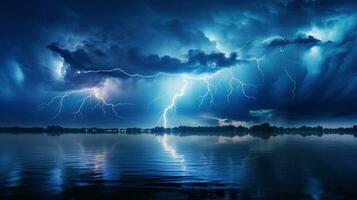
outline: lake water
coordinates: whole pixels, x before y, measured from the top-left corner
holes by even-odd
[[[336,135],[310,136],[288,135],[276,136],[263,139],[247,135],[230,137],[220,136],[202,136],[198,135],[186,136],[142,134],[134,135],[118,134],[66,134],[55,136],[43,134],[1,134],[0,139],[0,199],[26,199],[31,198],[42,199],[73,199],[78,198],[87,199],[123,197],[134,199],[195,199],[200,198],[225,199],[244,198],[259,199],[264,197],[288,199],[316,199],[357,198],[357,139],[351,135]]]

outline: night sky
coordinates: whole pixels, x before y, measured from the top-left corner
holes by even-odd
[[[322,125],[330,127],[349,126],[357,122],[357,1],[308,0],[302,1],[285,0],[263,1],[218,0],[184,1],[153,0],[143,1],[100,1],[96,3],[88,1],[5,1],[0,2],[0,126],[46,126],[52,124],[75,127],[146,127],[161,126],[170,127],[182,125],[194,126],[219,125],[249,125],[264,122],[285,126]]]

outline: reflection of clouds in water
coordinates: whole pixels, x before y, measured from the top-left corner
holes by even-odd
[[[169,153],[170,157],[181,165],[184,171],[186,168],[186,163],[185,159],[183,155],[177,153],[176,149],[168,143],[169,136],[166,134],[162,135],[164,136],[157,137],[158,140],[163,147],[165,151]]]
[[[221,136],[218,137],[218,143],[222,144],[223,143],[233,143],[244,142],[254,140],[254,137],[250,136],[251,135],[247,135],[243,136],[235,136],[231,137]]]

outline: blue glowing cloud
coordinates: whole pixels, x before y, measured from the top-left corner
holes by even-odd
[[[351,1],[272,1],[259,3],[251,1],[174,1],[169,4],[162,0],[138,1],[133,0],[100,4],[94,3],[90,4],[79,1],[63,3],[40,1],[25,7],[19,5],[15,2],[4,2],[0,20],[1,27],[0,40],[2,47],[0,51],[0,79],[2,86],[0,93],[0,125],[37,125],[58,124],[74,126],[154,126],[250,124],[265,121],[277,124],[311,124],[335,121],[352,122],[356,119],[357,82],[356,55],[357,28],[356,3]]]

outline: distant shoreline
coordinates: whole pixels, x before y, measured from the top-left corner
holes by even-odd
[[[59,126],[37,127],[0,127],[0,133],[16,133],[21,134],[25,133],[40,134],[44,133],[58,135],[71,133],[73,134],[78,133],[101,134],[116,134],[125,133],[129,134],[150,133],[155,134],[192,135],[225,135],[229,136],[242,135],[250,135],[262,137],[268,137],[276,135],[290,134],[309,135],[338,134],[347,134],[357,136],[357,125],[347,128],[324,128],[320,126],[311,127],[305,126],[294,128],[289,128],[272,126],[268,123],[264,123],[259,125],[255,125],[251,127],[237,126],[221,126],[199,127],[193,127],[183,126],[171,128],[156,127],[154,128],[83,128],[67,128]]]

